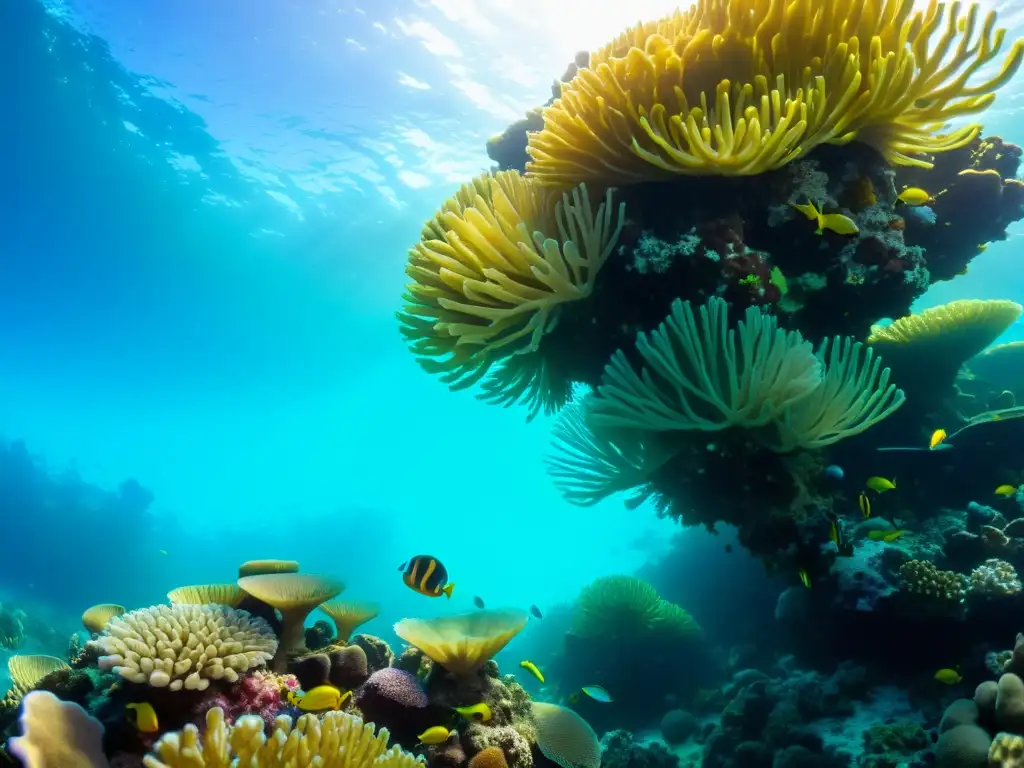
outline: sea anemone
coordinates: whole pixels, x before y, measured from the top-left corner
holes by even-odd
[[[998,55],[1005,35],[991,10],[979,24],[980,6],[973,2],[962,15],[961,5],[932,2],[915,14],[912,2],[875,3],[864,0],[698,0],[689,10],[635,26],[598,51],[561,91],[559,98],[542,112],[544,129],[529,134],[527,172],[544,184],[564,186],[585,181],[611,185],[679,175],[753,175],[781,167],[823,143],[842,144],[857,140],[875,147],[891,164],[931,167],[926,155],[962,147],[979,135],[980,126],[970,123],[945,132],[950,120],[983,111],[994,101],[996,91],[1012,77],[1024,56],[1024,40],[1016,41],[996,72],[987,78],[983,73]]]

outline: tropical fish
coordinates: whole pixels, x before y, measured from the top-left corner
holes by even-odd
[[[808,589],[811,589],[811,580],[809,575],[806,569],[802,568],[798,570],[798,575],[802,584]]]
[[[338,688],[328,685],[319,685],[307,692],[297,691],[289,688],[284,690],[287,702],[303,711],[310,712],[317,712],[329,710],[339,710],[342,706],[352,695],[352,691],[341,692]]]
[[[878,530],[873,530],[868,532],[867,537],[873,541],[881,541],[886,543],[890,543],[896,540],[902,536],[905,530],[897,529],[892,531]]]
[[[454,707],[455,711],[468,720],[478,719],[479,722],[488,722],[492,716],[491,709],[487,703],[482,702],[475,705],[462,707]]]
[[[403,581],[407,586],[421,594],[431,597],[438,597],[443,594],[450,599],[455,583],[448,583],[448,575],[446,570],[439,560],[429,555],[417,555],[398,568],[403,572]]]
[[[1005,498],[1012,496],[1016,493],[1018,487],[1008,484],[999,485],[995,490],[995,495]]]
[[[435,726],[429,728],[417,737],[419,743],[425,745],[434,745],[443,743],[449,738],[450,730],[443,726]]]
[[[132,722],[139,731],[145,733],[155,733],[159,731],[158,717],[152,705],[147,702],[125,704],[126,710],[134,713],[127,718]]]
[[[836,545],[838,555],[844,557],[851,557],[853,554],[853,546],[846,538],[842,527],[837,517],[831,513],[827,514],[829,522],[829,540]]]
[[[825,214],[817,208],[813,202],[802,205],[793,203],[792,206],[804,214],[809,219],[817,223],[816,234],[822,234],[826,228],[841,235],[851,235],[859,233],[859,228],[851,218],[837,213]]]
[[[978,253],[986,251],[988,247],[988,243],[981,243],[977,245],[977,249]],[[967,272],[967,267],[966,266],[962,272],[964,274],[968,273]]]
[[[841,481],[844,479],[844,470],[839,465],[830,465],[825,469],[825,474],[830,480]]]
[[[535,617],[539,619],[543,618],[542,614],[538,607],[535,604],[530,606],[530,613]]]
[[[601,686],[597,685],[583,686],[580,691],[596,701],[603,703],[610,703],[615,701],[608,691]]]
[[[485,604],[482,598],[478,596],[474,596],[473,601],[476,608],[481,609],[485,609]]]
[[[958,683],[963,679],[958,669],[944,668],[939,670],[935,673],[934,678],[937,681],[947,685],[954,685]]]
[[[947,435],[946,431],[940,428],[934,431],[929,442],[929,448],[934,449],[946,439]]]
[[[865,492],[860,492],[858,499],[858,506],[861,512],[863,520],[871,517],[871,505],[870,500]]]
[[[524,660],[519,663],[519,666],[525,669],[535,676],[541,683],[545,682],[544,676],[536,665],[532,662],[528,660]]]
[[[158,549],[159,554],[164,555],[168,555],[168,551],[164,549],[160,549],[159,551]]]
[[[878,476],[873,476],[868,479],[866,483],[868,488],[875,491],[880,494],[887,491],[892,490],[896,488],[895,477],[891,481],[885,478]]]
[[[930,194],[922,188],[916,187],[909,187],[902,190],[897,196],[897,200],[911,206],[923,205],[929,202],[932,198]]]

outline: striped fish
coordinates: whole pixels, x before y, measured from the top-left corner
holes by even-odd
[[[438,597],[443,594],[450,599],[455,583],[448,583],[447,571],[440,561],[430,555],[417,555],[401,565],[398,569],[403,572],[403,582],[412,589],[428,597]]]

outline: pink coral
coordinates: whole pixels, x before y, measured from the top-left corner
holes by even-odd
[[[286,705],[281,696],[281,688],[298,689],[298,682],[292,675],[280,676],[272,673],[256,672],[229,686],[211,688],[194,709],[194,715],[200,720],[210,708],[217,706],[222,707],[227,723],[233,723],[240,715],[253,714],[260,716],[268,726],[272,725],[276,717]]]

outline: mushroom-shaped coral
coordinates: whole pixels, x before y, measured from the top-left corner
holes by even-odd
[[[544,756],[563,768],[600,768],[601,760],[601,748],[597,735],[586,720],[572,710],[558,705],[542,702],[533,702],[532,709],[536,727],[536,743]]]
[[[99,659],[101,669],[113,670],[130,682],[178,690],[205,690],[212,678],[233,682],[249,669],[262,666],[273,657],[278,644],[270,627],[265,621],[244,611],[216,605],[161,605],[134,611],[108,621],[105,634],[88,644],[102,654]]]
[[[335,641],[347,643],[353,631],[359,626],[376,617],[380,611],[380,606],[375,604],[340,600],[330,600],[320,605],[319,609],[328,615],[334,623],[336,628],[336,634]]]
[[[968,84],[970,77],[997,58],[1006,30],[995,29],[995,12],[989,13],[978,30],[979,5],[973,3],[962,17],[960,4],[948,8],[934,3],[910,16],[912,8],[900,2],[876,6],[862,0],[799,0],[767,0],[740,4],[722,0],[698,0],[689,10],[635,26],[592,55],[552,105],[543,110],[544,130],[529,134],[529,173],[554,186],[594,180],[609,185],[687,174],[752,175],[780,167],[824,143],[845,144],[855,139],[874,146],[890,163],[931,167],[925,156],[963,146],[978,134],[980,126],[967,124],[942,134],[951,119],[983,110],[1015,72],[1024,56],[1024,43],[1017,41],[996,74]]]
[[[258,559],[244,562],[239,566],[238,573],[239,578],[250,576],[280,573],[297,573],[299,570],[299,562],[291,560],[269,559]]]
[[[1014,341],[993,346],[970,360],[968,366],[973,374],[1000,389],[1009,390],[1018,396],[1024,394],[1024,341]]]
[[[680,637],[700,636],[702,630],[693,618],[680,607],[661,599],[654,587],[642,580],[629,575],[614,575],[597,579],[581,591],[573,617],[572,634],[582,638],[602,638],[662,632]]]
[[[405,308],[398,314],[402,333],[423,368],[456,389],[472,385],[485,375],[494,363],[515,354],[536,354],[543,336],[554,326],[561,305],[590,296],[598,272],[615,248],[624,219],[624,205],[613,206],[610,190],[595,211],[584,185],[563,196],[544,190],[515,171],[477,177],[463,186],[422,229],[421,239],[410,252],[406,273],[411,279],[404,296]],[[542,366],[517,367],[499,378],[520,394],[532,393],[534,404],[545,401],[544,392],[533,388],[520,375],[527,370],[539,375]],[[485,397],[501,401],[502,388],[491,387]]]
[[[116,616],[122,615],[126,612],[126,608],[118,604],[107,603],[94,605],[84,611],[81,618],[83,626],[91,633],[97,634],[103,631],[108,621]]]
[[[52,693],[44,691],[34,691],[25,696],[20,723],[23,735],[11,739],[9,743],[11,754],[18,758],[28,768],[109,768],[109,764],[103,752],[102,741],[104,730],[102,724],[90,715],[78,704],[62,701]]]
[[[193,605],[216,604],[236,607],[246,594],[237,584],[223,583],[219,584],[189,585],[177,588],[167,594],[168,600],[174,604],[189,604]]]
[[[61,659],[46,655],[12,655],[7,661],[8,672],[12,682],[12,687],[5,697],[5,704],[15,702],[37,686],[39,682],[48,675],[59,670],[70,670],[69,665]]]
[[[1021,316],[1021,304],[1003,300],[958,300],[898,319],[889,325],[873,327],[867,343],[881,353],[901,386],[917,395],[918,391],[931,392],[944,396],[960,367],[991,344]]]
[[[428,657],[456,676],[467,676],[474,673],[503,648],[521,631],[528,621],[527,613],[516,609],[488,609],[430,619],[404,619],[394,625],[394,632],[400,638],[423,651]]]
[[[271,736],[265,735],[263,719],[253,716],[243,716],[232,726],[227,725],[222,709],[215,707],[207,712],[205,729],[201,739],[198,727],[189,723],[182,731],[163,735],[143,761],[144,768],[193,768],[199,764],[207,768],[231,768],[236,765],[264,768],[284,768],[288,766],[342,766],[346,768],[413,768],[424,765],[421,761],[397,747],[387,748],[389,733],[385,727],[375,733],[373,725],[345,712],[328,712],[321,717],[311,714],[302,715],[296,722],[286,716],[277,717]]]
[[[304,624],[306,617],[322,603],[335,597],[345,588],[342,583],[329,578],[297,573],[276,573],[243,577],[238,580],[238,585],[249,594],[281,612],[282,624],[279,635],[279,644],[272,665],[275,672],[282,672],[286,670],[289,657],[305,651]]]

